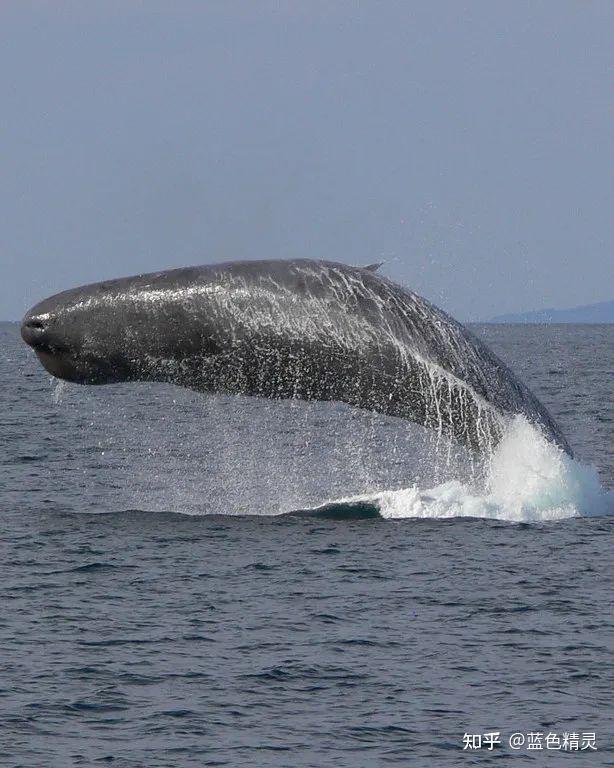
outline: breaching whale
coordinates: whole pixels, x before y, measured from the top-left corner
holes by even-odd
[[[46,370],[56,377],[81,384],[99,384],[130,381],[164,381],[201,391],[308,400],[339,401],[359,408],[405,418],[453,438],[478,451],[490,450],[500,439],[511,416],[522,414],[552,441],[571,455],[566,439],[543,405],[477,337],[435,305],[376,273],[378,264],[363,268],[316,260],[266,260],[233,262],[177,269],[102,282],[65,291],[36,304],[25,316],[21,331],[24,340],[34,349]]]

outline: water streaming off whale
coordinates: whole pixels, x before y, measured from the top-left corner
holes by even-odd
[[[71,385],[53,386],[53,398],[66,412],[91,408],[90,432],[96,439],[95,450],[114,477],[113,492],[100,500],[100,511],[112,509],[172,510],[187,514],[276,515],[292,513],[328,518],[357,518],[375,515],[388,519],[469,516],[519,522],[562,519],[572,516],[606,514],[614,509],[614,496],[602,489],[595,469],[569,457],[522,416],[511,421],[501,442],[490,452],[479,456],[432,430],[335,404],[285,402],[218,396],[203,399],[199,394],[179,389],[142,385],[135,395],[143,414],[136,421],[131,411],[134,398],[123,386],[91,390]],[[320,444],[327,446],[326,461],[317,458]]]

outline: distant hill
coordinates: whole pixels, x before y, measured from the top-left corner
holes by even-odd
[[[502,315],[494,317],[488,322],[497,323],[614,323],[614,300],[566,309],[546,309],[523,313]]]

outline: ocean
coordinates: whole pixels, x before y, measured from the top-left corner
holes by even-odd
[[[0,741],[3,767],[112,765],[116,768],[231,766],[327,767],[513,765],[534,761],[575,766],[614,766],[614,567],[614,326],[476,326],[472,329],[531,387],[562,427],[576,454],[573,461],[551,446],[526,423],[516,419],[494,456],[485,463],[417,426],[336,404],[285,402],[202,395],[170,386],[143,384],[82,387],[52,382],[20,339],[17,324],[0,324],[0,482],[2,618],[0,622]]]

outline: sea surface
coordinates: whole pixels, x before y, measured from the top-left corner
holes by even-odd
[[[117,768],[257,766],[361,768],[371,766],[614,765],[614,326],[478,326],[472,329],[522,377],[560,423],[575,451],[574,462],[550,446],[525,423],[515,421],[496,455],[484,464],[414,425],[332,404],[276,403],[254,399],[205,396],[163,385],[71,386],[52,382],[20,339],[17,325],[0,324],[0,595],[0,766],[26,768],[111,765]],[[463,737],[498,731],[502,744],[463,750]],[[578,734],[578,750],[546,749],[547,734],[562,736]],[[526,743],[515,751],[508,742],[512,733],[522,733]],[[542,748],[528,749],[529,733],[541,734]],[[583,736],[594,733],[595,752]]]

